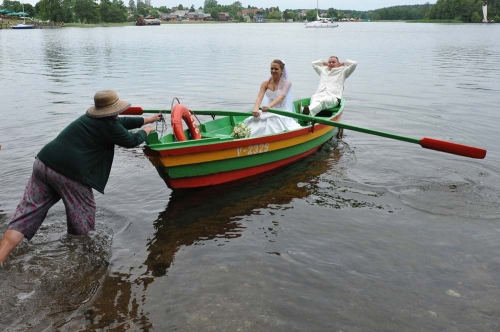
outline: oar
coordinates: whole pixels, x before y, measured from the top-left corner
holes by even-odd
[[[398,135],[370,129],[350,125],[340,122],[327,120],[307,115],[272,109],[268,109],[267,111],[273,113],[307,121],[319,123],[360,132],[368,134],[380,136],[395,139],[406,142],[417,144],[424,148],[454,154],[461,156],[480,159],[484,159],[486,156],[486,150],[472,146],[455,143],[427,137],[424,137],[420,139]]]
[[[268,109],[268,112],[303,120],[332,126],[379,136],[403,141],[418,144],[424,148],[473,158],[484,159],[487,151],[484,149],[432,138],[425,137],[420,139],[412,138],[365,128],[350,125],[339,122],[327,120],[302,114],[294,113],[280,110]]]
[[[192,110],[197,115],[201,115],[224,116],[251,116],[254,115],[250,112],[231,111],[217,110]],[[120,114],[123,115],[134,115],[151,114],[151,113],[155,114],[162,113],[167,114],[171,114],[171,110],[143,110],[142,107],[136,106],[131,106],[125,111]]]
[[[402,136],[398,135],[355,126],[325,119],[286,111],[272,109],[268,109],[269,112],[306,121],[332,126],[379,136],[417,144],[424,148],[462,156],[479,159],[484,159],[487,151],[484,149],[432,138],[425,137],[420,139]],[[199,115],[238,116],[252,116],[251,112],[226,111],[214,110],[196,110],[195,113]],[[141,115],[144,113],[170,113],[170,110],[144,110],[140,107],[133,106],[126,110],[122,115]]]

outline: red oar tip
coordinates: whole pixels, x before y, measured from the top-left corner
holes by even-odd
[[[444,152],[479,159],[484,159],[487,151],[484,149],[476,147],[464,145],[436,139],[424,137],[420,141],[420,145],[424,148],[431,149]]]
[[[141,115],[143,114],[143,110],[142,107],[138,106],[130,106],[128,109],[121,113],[121,115]]]

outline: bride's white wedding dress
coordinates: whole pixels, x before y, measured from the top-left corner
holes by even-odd
[[[302,128],[296,121],[295,119],[288,117],[263,111],[258,117],[250,117],[244,120],[244,123],[250,128],[251,132],[250,137],[262,136]],[[274,91],[267,89],[265,96],[269,101],[262,104],[266,105],[276,99],[281,94],[283,94],[282,89],[279,88]],[[293,112],[293,109],[290,109],[291,103],[286,102],[289,96],[287,95],[283,102],[273,107],[275,109]]]

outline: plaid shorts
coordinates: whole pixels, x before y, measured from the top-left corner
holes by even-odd
[[[95,229],[95,218],[96,206],[93,193],[91,187],[68,178],[56,172],[44,164],[36,157],[33,167],[33,172],[20,202],[16,209],[8,228],[23,233],[27,240],[31,240],[40,227],[46,216],[49,209],[61,199],[63,200],[66,211],[68,233],[77,235],[84,234]]]

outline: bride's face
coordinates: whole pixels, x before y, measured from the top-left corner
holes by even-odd
[[[279,65],[279,64],[273,62],[272,64],[271,62],[270,72],[271,70],[271,75],[273,78],[277,78],[281,77],[283,71]]]

